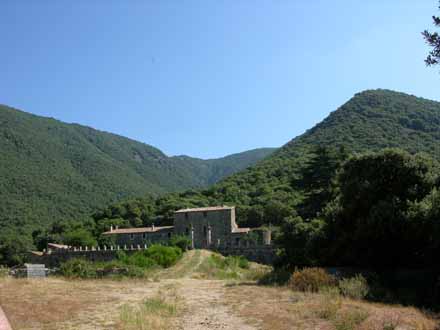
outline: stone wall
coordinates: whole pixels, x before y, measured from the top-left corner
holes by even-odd
[[[49,253],[43,253],[43,255],[36,255],[31,252],[28,256],[28,262],[43,264],[50,268],[58,267],[62,263],[74,258],[82,258],[90,261],[99,262],[111,261],[116,259],[118,251],[122,251],[128,255],[137,251],[146,249],[147,245],[134,245],[128,246],[117,246],[98,248],[89,248],[85,247],[72,249],[62,249],[53,251]]]
[[[229,244],[232,227],[231,219],[235,219],[235,210],[231,208],[212,211],[184,212],[179,212],[175,213],[174,226],[174,233],[177,235],[183,235],[191,239],[193,234],[194,248],[207,248],[211,246],[224,245]]]
[[[264,264],[271,265],[275,262],[277,257],[276,254],[276,249],[272,246],[266,245],[268,246],[260,245],[262,246],[246,247],[222,247],[216,250],[220,253],[225,256],[233,255],[238,256],[245,256],[248,260]]]
[[[98,262],[113,261],[117,256],[118,251],[122,251],[127,254],[130,254],[142,250],[147,249],[147,245],[129,245],[124,246],[120,246],[93,248],[89,248],[85,247],[79,248],[62,249],[44,253],[42,255],[38,255],[31,253],[28,256],[29,263],[42,264],[49,268],[59,267],[60,264],[74,258],[82,258],[91,261]],[[276,258],[275,249],[273,246],[267,245],[260,245],[256,246],[223,246],[214,250],[226,256],[231,255],[243,256],[252,261],[267,264],[273,264]]]
[[[128,233],[114,234],[115,238],[115,243],[121,246],[126,245],[138,245],[161,243],[168,242],[171,237],[173,233],[173,228],[163,228],[158,230],[154,232],[136,233]]]

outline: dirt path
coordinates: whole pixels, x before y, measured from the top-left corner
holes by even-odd
[[[209,330],[213,329],[236,330],[255,330],[257,328],[246,323],[245,320],[236,315],[230,307],[226,305],[224,300],[225,290],[225,281],[185,279],[180,279],[179,293],[185,300],[185,312],[179,320],[178,329],[187,330]]]

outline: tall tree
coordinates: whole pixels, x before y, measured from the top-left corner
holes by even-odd
[[[425,60],[425,63],[429,66],[436,65],[439,63],[440,59],[440,37],[438,33],[436,32],[430,32],[427,30],[421,33],[428,44],[432,49]],[[436,16],[432,16],[434,24],[436,27],[440,27],[440,17]]]
[[[345,149],[341,148],[337,151],[325,146],[318,146],[313,149],[311,156],[301,171],[301,177],[298,183],[304,192],[305,198],[303,202],[300,206],[299,214],[304,218],[312,218],[316,216],[330,200],[332,195],[331,183],[336,174],[337,170],[341,164],[347,157]]]
[[[414,204],[423,199],[433,190],[437,165],[429,158],[419,155],[413,156],[406,152],[393,149],[388,149],[383,151],[354,157],[344,164],[337,180],[338,193],[336,198],[326,209],[327,232],[329,260],[333,263],[368,266],[407,266],[414,265],[420,257],[418,245],[411,237],[416,228],[425,227],[421,209],[429,209],[421,205],[413,212]],[[408,215],[415,212],[421,221],[414,222],[415,217]],[[426,241],[426,232],[418,237]],[[424,204],[429,205],[427,200]]]

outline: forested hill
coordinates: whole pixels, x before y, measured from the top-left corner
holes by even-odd
[[[244,171],[227,178],[212,189],[212,194],[221,199],[230,199],[242,207],[241,217],[244,222],[265,222],[269,219],[277,219],[292,212],[302,200],[303,194],[301,190],[302,180],[302,171],[307,164],[315,147],[320,146],[336,150],[343,147],[346,154],[380,150],[389,147],[401,148],[412,153],[425,152],[435,158],[440,159],[440,103],[397,92],[386,90],[369,90],[357,94],[320,123],[289,142],[265,160]]]
[[[220,159],[210,160],[193,159],[188,157],[169,157],[152,146],[123,137],[75,124],[67,124],[53,119],[36,116],[5,106],[0,106],[0,224],[25,225],[31,223],[34,228],[40,223],[47,223],[57,219],[76,219],[88,215],[97,208],[130,196],[143,195],[147,193],[156,194],[204,186],[251,165],[271,153],[273,149],[258,149]]]
[[[302,153],[303,148],[312,145],[323,145],[335,147],[343,146],[352,151],[360,152],[366,150],[377,150],[389,147],[398,147],[413,153],[424,151],[435,157],[440,157],[440,103],[389,90],[368,90],[355,95],[352,99],[331,114],[320,123],[302,135],[292,140],[277,152],[271,159]]]
[[[243,225],[256,226],[266,223],[280,223],[282,219],[295,213],[304,201],[304,169],[309,165],[312,158],[317,156],[313,153],[318,146],[338,150],[343,147],[342,153],[346,155],[366,151],[375,151],[389,147],[396,147],[412,152],[425,152],[435,158],[440,159],[440,103],[388,90],[369,90],[357,94],[350,100],[317,125],[289,142],[266,159],[251,167],[227,178],[208,189],[197,193],[191,192],[170,196],[165,200],[159,201],[166,205],[165,210],[175,207],[206,205],[224,203],[238,206],[238,221]],[[319,172],[319,168],[311,169],[312,176]]]

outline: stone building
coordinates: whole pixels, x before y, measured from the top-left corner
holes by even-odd
[[[106,245],[98,246],[69,246],[53,243],[49,243],[47,248],[41,252],[32,250],[27,257],[32,263],[44,264],[50,267],[55,267],[72,258],[84,258],[91,261],[109,261],[114,259],[121,250],[128,254],[147,249],[151,244],[160,243],[166,244],[173,235],[186,236],[191,242],[192,248],[201,248],[214,250],[225,255],[241,255],[252,261],[270,264],[276,259],[276,249],[271,243],[271,230],[266,230],[246,228],[239,228],[236,222],[235,213],[235,207],[223,206],[199,208],[183,209],[175,211],[174,226],[155,226],[140,228],[113,228],[102,234],[112,239]]]
[[[187,209],[182,209],[175,212],[174,225],[174,232],[178,235],[183,235],[189,237],[192,242],[193,248],[208,248],[226,246],[238,245],[243,236],[249,233],[250,228],[238,228],[235,219],[235,207],[222,206],[220,207],[211,207]]]
[[[158,227],[153,225],[152,227],[132,228],[123,228],[119,229],[118,227],[115,228],[111,227],[109,231],[103,233],[103,235],[110,237],[114,237],[116,245],[123,246],[127,246],[148,245],[156,243],[167,242],[171,237],[173,233],[173,226],[166,226]]]
[[[166,242],[170,239],[172,235],[186,236],[192,241],[192,248],[218,249],[243,246],[270,245],[270,233],[246,228],[239,228],[236,222],[235,215],[235,207],[225,206],[218,206],[214,207],[209,207],[186,209],[182,209],[175,212],[174,221],[174,226],[159,227],[129,228],[119,229],[118,227],[102,234],[115,238],[115,244],[122,246],[141,245],[155,243]]]

